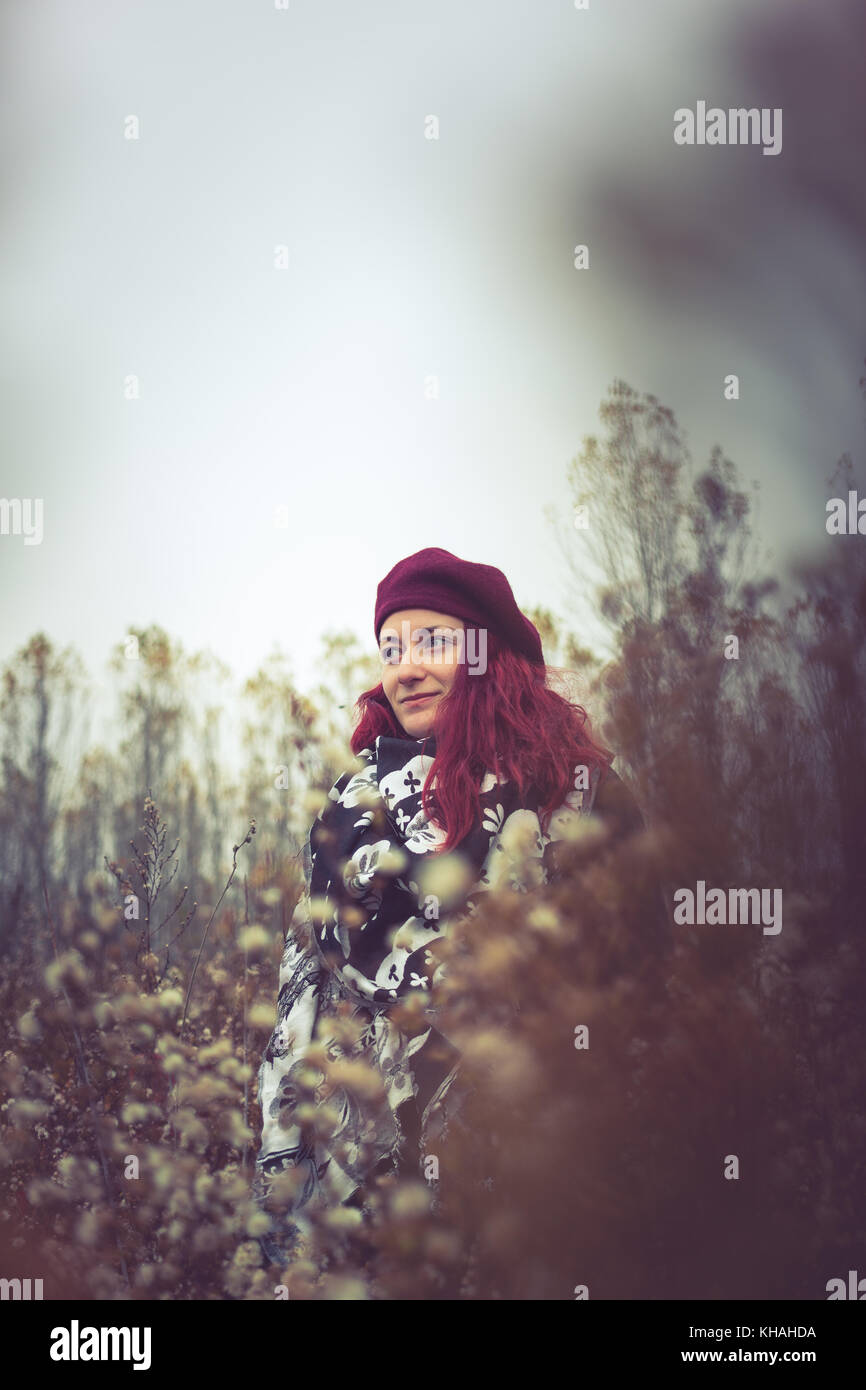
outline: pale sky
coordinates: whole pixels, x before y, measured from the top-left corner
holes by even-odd
[[[842,450],[861,451],[863,326],[862,101],[851,78],[861,54],[848,1],[593,0],[585,13],[566,0],[448,0],[440,4],[291,0],[286,10],[238,0],[6,4],[2,25],[3,297],[2,496],[43,498],[43,544],[0,535],[1,662],[38,630],[78,648],[95,677],[130,625],[162,624],[189,649],[209,648],[245,678],[278,642],[289,651],[301,686],[312,684],[321,631],[350,627],[372,648],[376,584],[399,558],[431,544],[504,569],[520,603],[564,610],[566,579],[544,506],[570,520],[566,471],[615,376],[673,408],[699,466],[716,441],[762,489],[761,536],[781,559],[823,540],[825,480]],[[673,143],[673,110],[696,102],[784,108],[784,150],[770,159],[758,148],[684,149]],[[741,400],[722,399],[725,373],[740,375]],[[590,245],[590,269],[574,270],[573,246]],[[140,400],[123,398],[127,375],[139,377]],[[139,118],[140,139],[123,139],[127,117]],[[288,269],[274,268],[274,247],[288,247]],[[439,140],[424,138],[429,115],[439,118]],[[427,376],[439,378],[439,399],[425,398]],[[289,506],[288,530],[274,525],[278,506]]]

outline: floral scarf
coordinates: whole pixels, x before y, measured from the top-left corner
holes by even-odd
[[[503,886],[522,893],[554,879],[557,871],[553,845],[567,835],[576,816],[591,812],[598,785],[598,771],[590,771],[588,788],[573,791],[551,818],[547,834],[542,834],[535,788],[521,800],[515,785],[487,771],[480,784],[481,817],[455,850],[469,866],[473,888],[461,898],[461,910],[437,915],[419,886],[425,859],[446,839],[445,832],[427,819],[420,795],[435,754],[435,736],[420,740],[383,736],[360,754],[364,767],[337,779],[305,845],[305,889],[294,913],[280,969],[276,1024],[259,1069],[258,1095],[263,1117],[262,1142],[257,1161],[257,1195],[264,1196],[268,1176],[295,1164],[306,1178],[291,1207],[295,1230],[306,1230],[305,1211],[348,1200],[374,1170],[419,1173],[427,1134],[442,1131],[442,1114],[460,1063],[460,1052],[432,1025],[408,1036],[388,1016],[393,1003],[420,991],[426,1002],[444,967],[436,963],[436,947],[457,915],[476,911],[479,894]],[[318,1088],[317,1101],[338,1109],[340,1120],[327,1145],[294,1122],[298,1075],[313,1039],[325,1045],[332,1059],[347,1052],[328,1032],[327,1019],[347,999],[363,1027],[360,1043],[348,1055],[368,1061],[382,1077],[386,1099],[378,1104],[362,1102],[353,1090]],[[280,1251],[266,1240],[262,1245],[272,1259]],[[431,1006],[423,1014],[434,1021],[438,1010]]]

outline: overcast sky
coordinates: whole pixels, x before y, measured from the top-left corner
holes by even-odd
[[[566,469],[616,376],[674,408],[698,466],[716,441],[762,489],[761,533],[779,561],[824,537],[825,478],[844,449],[862,456],[864,328],[864,8],[847,1],[593,0],[584,13],[567,0],[291,1],[285,10],[251,0],[7,3],[2,13],[2,496],[43,498],[43,543],[0,536],[1,661],[38,630],[77,647],[95,676],[130,625],[161,624],[191,649],[210,648],[244,677],[281,643],[304,687],[313,681],[320,632],[348,626],[371,645],[376,584],[399,558],[430,544],[505,569],[520,603],[564,610],[567,582],[544,507],[570,520]],[[767,158],[758,147],[677,147],[674,110],[697,104],[783,108],[783,151]],[[723,400],[723,376],[740,375],[741,400]],[[589,270],[573,268],[575,244],[590,246]],[[139,378],[140,399],[124,398],[128,375]],[[129,116],[141,124],[137,141],[123,138]],[[424,137],[428,116],[438,117],[439,139]],[[424,394],[429,376],[439,378],[438,400]],[[287,529],[274,525],[279,506],[290,508]],[[279,245],[288,247],[287,269],[273,263]]]

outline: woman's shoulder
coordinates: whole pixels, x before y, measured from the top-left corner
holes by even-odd
[[[309,836],[314,842],[323,828],[339,822],[349,813],[357,815],[356,807],[365,806],[370,793],[378,790],[376,759],[373,750],[364,749],[357,756],[354,764],[339,774],[331,786],[325,791],[327,777],[318,782],[314,796],[318,806],[309,829]]]
[[[376,771],[376,756],[374,750],[365,747],[357,754],[352,765],[339,774],[327,792],[327,802],[341,802],[346,791],[353,783],[357,786],[369,783]]]

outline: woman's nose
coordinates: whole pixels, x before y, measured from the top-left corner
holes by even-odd
[[[411,652],[411,648],[407,647],[402,656],[398,668],[400,675],[423,673],[424,668],[417,660],[413,659]]]

